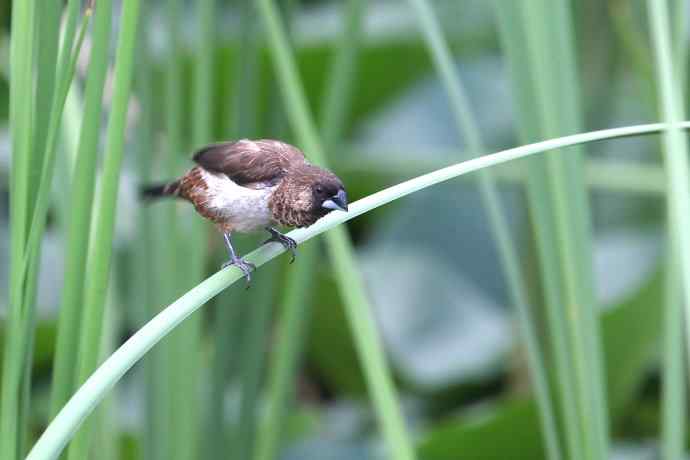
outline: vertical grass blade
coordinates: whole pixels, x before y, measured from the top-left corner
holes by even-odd
[[[556,381],[565,442],[570,458],[606,459],[608,447],[608,425],[599,326],[593,292],[590,219],[581,163],[581,153],[574,152],[566,156],[561,153],[528,162],[527,194],[531,217],[536,234],[551,352],[556,370]],[[526,140],[578,131],[580,112],[571,20],[567,1],[529,0],[525,2],[495,2],[503,43],[510,63],[519,113],[521,137]]]
[[[256,449],[254,458],[258,460],[270,460],[276,458],[283,431],[288,405],[294,395],[294,383],[298,364],[303,345],[304,334],[310,311],[313,269],[295,267],[288,277],[284,294],[281,303],[281,314],[278,319],[277,338],[273,348],[268,379],[268,404],[265,420],[259,429]],[[318,245],[313,241],[300,247],[299,257],[301,266],[311,267],[317,263]]]
[[[171,353],[170,368],[171,373],[170,430],[168,437],[171,458],[177,460],[192,460],[198,458],[200,431],[198,427],[200,420],[199,402],[201,323],[202,315],[194,315],[172,338],[169,345]],[[212,80],[215,26],[215,0],[202,0],[197,2],[194,11],[198,26],[195,57],[193,64],[192,115],[191,143],[196,148],[211,141],[212,115],[213,111]],[[202,277],[202,264],[206,248],[205,234],[206,224],[195,215],[191,208],[180,210],[177,218],[181,221],[177,228],[176,247],[181,249],[180,260],[186,260],[178,268],[178,286],[188,288]],[[167,133],[174,147],[170,153],[175,158],[179,159],[184,150],[182,117],[182,110],[178,102],[174,102],[174,110],[167,127]],[[184,88],[181,84],[181,67],[175,67],[175,77],[171,77],[168,98],[183,98]],[[170,15],[169,32],[178,35],[181,30],[181,16]],[[174,41],[170,51],[178,66],[183,52],[178,41]]]
[[[34,79],[33,64],[36,11],[36,0],[13,3],[10,49],[10,125],[12,156],[12,164],[10,178],[10,260],[11,264],[9,306],[6,328],[2,377],[0,425],[0,458],[14,460],[20,456],[20,438],[24,432],[20,424],[22,408],[22,391],[25,387],[28,340],[25,333],[26,315],[24,304],[24,271],[19,269],[23,264],[27,234],[28,202],[32,131],[33,84]]]
[[[684,327],[682,289],[676,252],[669,250],[666,276],[664,334],[662,360],[663,358],[662,417],[661,448],[663,460],[674,460],[683,457],[686,443],[686,428],[685,409],[687,400],[686,387],[686,370],[683,339]],[[669,241],[676,239],[669,233]]]
[[[61,2],[47,2],[38,9],[38,35],[37,66],[36,99],[35,126],[32,165],[43,165],[43,157],[45,153],[47,139],[56,77],[56,68],[58,49]],[[27,225],[31,225],[38,188],[34,185],[39,183],[42,176],[41,167],[34,167],[30,172],[29,182],[33,185],[29,188],[28,201],[31,206],[28,210]]]
[[[669,247],[673,249],[670,254],[666,305],[663,406],[663,454],[665,459],[678,458],[684,456],[686,419],[685,409],[687,399],[684,375],[687,368],[683,363],[681,322],[682,314],[681,305],[685,305],[685,345],[690,339],[690,234],[690,172],[688,162],[688,148],[686,135],[677,126],[670,126],[662,135],[665,167],[668,179],[667,184]],[[668,4],[666,0],[649,0],[647,5],[656,66],[658,92],[663,120],[669,123],[679,123],[684,116],[683,95],[681,88],[681,67],[678,61],[674,67]],[[684,59],[683,53],[676,51],[675,59]],[[682,50],[686,47],[680,46],[675,50]],[[685,356],[690,357],[686,350]]]
[[[211,364],[211,380],[203,442],[205,458],[212,459],[239,458],[240,448],[231,447],[239,437],[240,424],[232,424],[232,433],[228,433],[225,409],[225,391],[231,374],[238,375],[244,353],[242,349],[244,325],[249,319],[250,315],[261,313],[245,307],[249,302],[250,292],[234,292],[222,293],[215,301],[217,319],[213,324],[214,346]],[[243,0],[238,4],[239,28],[239,42],[235,56],[236,61],[233,85],[232,100],[228,102],[232,109],[230,126],[226,128],[229,133],[228,138],[253,138],[257,131],[257,97],[256,86],[259,79],[259,37],[255,11],[252,0]],[[224,452],[231,452],[228,457]]]
[[[415,457],[397,400],[393,383],[376,328],[369,301],[364,291],[363,282],[357,268],[351,241],[346,231],[342,228],[337,228],[327,236],[327,243],[340,291],[345,303],[357,350],[361,360],[379,421],[390,453],[395,459],[410,459]],[[279,20],[274,3],[270,0],[256,0],[266,29],[270,51],[282,90],[290,122],[305,152],[317,164],[325,165],[325,159],[313,121],[309,112],[303,90],[291,52],[287,45],[286,35],[283,26]]]
[[[518,253],[509,234],[508,226],[502,211],[495,179],[489,169],[478,173],[479,186],[483,204],[486,210],[497,247],[512,302],[517,310],[520,327],[526,347],[535,397],[540,411],[542,428],[545,438],[545,446],[548,458],[554,460],[562,458],[559,442],[555,414],[553,408],[538,334],[535,328],[536,321],[532,316],[527,294],[525,280],[520,268]],[[471,153],[477,155],[486,151],[477,123],[472,113],[459,76],[454,66],[451,51],[443,35],[437,18],[428,0],[410,0],[419,22],[424,39],[448,94],[458,132],[462,134]]]
[[[101,122],[103,90],[108,64],[112,11],[112,0],[99,0],[95,6],[92,46],[85,95],[85,102],[78,150],[70,193],[70,211],[67,240],[66,261],[58,322],[57,343],[55,362],[56,373],[53,379],[51,399],[51,408],[55,412],[63,405],[75,388],[78,350],[81,333],[81,310],[84,300],[83,276],[86,271],[87,249],[89,245],[96,165]]]
[[[125,139],[125,131],[131,86],[139,12],[139,0],[125,0],[122,5],[119,40],[116,56],[112,105],[107,134],[106,149],[95,222],[87,265],[82,322],[77,383],[82,384],[97,366],[102,338],[103,321],[111,262],[118,189]],[[76,437],[69,451],[69,458],[76,460],[88,458],[90,430],[86,425]]]
[[[294,381],[304,341],[304,334],[310,317],[311,293],[313,287],[310,282],[313,278],[318,256],[318,245],[311,243],[300,247],[300,263],[289,271],[281,308],[282,313],[278,322],[277,341],[270,368],[268,387],[268,406],[266,420],[259,433],[258,444],[255,459],[260,460],[270,460],[276,457],[281,439],[285,415],[294,393]],[[321,130],[327,151],[331,150],[342,136],[344,122],[348,112],[354,77],[365,5],[363,0],[349,0],[345,6],[345,27],[339,38],[334,59],[330,70]]]

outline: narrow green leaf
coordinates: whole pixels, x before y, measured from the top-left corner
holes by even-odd
[[[478,174],[480,192],[497,246],[512,301],[517,310],[519,323],[527,351],[532,380],[539,409],[548,457],[553,460],[562,458],[555,416],[548,384],[543,354],[539,344],[539,336],[535,328],[536,323],[529,306],[525,279],[521,271],[518,254],[509,232],[509,227],[503,214],[495,178],[491,172],[487,170]],[[427,0],[411,0],[421,27],[423,35],[434,61],[437,71],[441,77],[449,97],[457,128],[466,142],[469,151],[476,156],[486,150],[480,134],[479,128],[470,108],[458,74],[453,63],[451,51],[443,36],[438,20]]]
[[[327,236],[327,244],[331,260],[337,276],[340,292],[345,302],[350,323],[358,352],[363,365],[378,418],[389,449],[394,458],[401,460],[414,458],[414,453],[406,429],[380,339],[377,332],[370,304],[364,290],[363,281],[358,271],[351,242],[345,228],[338,228]],[[318,138],[317,131],[308,109],[306,99],[291,51],[287,45],[286,34],[277,14],[274,3],[270,0],[256,0],[264,23],[274,64],[282,89],[289,120],[306,154],[317,164],[326,166],[326,160]]]
[[[681,320],[683,316],[681,302],[685,307],[685,346],[690,347],[690,257],[690,167],[688,163],[688,147],[686,134],[672,125],[662,135],[665,167],[667,174],[668,225],[671,249],[668,267],[664,351],[664,387],[662,397],[664,423],[663,428],[663,454],[666,459],[679,458],[684,455],[686,436],[686,416],[685,409],[687,398],[684,374],[687,367],[683,363]],[[662,119],[670,123],[677,123],[684,118],[683,95],[680,82],[686,67],[679,62],[685,59],[682,45],[672,49],[668,4],[666,0],[649,0],[647,4],[653,45],[656,62],[657,82]],[[686,348],[685,358],[690,358]],[[680,61],[673,62],[674,55]]]
[[[47,460],[56,458],[84,420],[124,374],[156,344],[205,303],[230,285],[242,279],[243,275],[239,269],[229,268],[218,272],[199,284],[153,318],[133,335],[101,365],[75,394],[45,430],[29,454],[26,460]],[[333,213],[325,217],[309,228],[293,230],[289,236],[302,243],[343,223],[365,213],[415,192],[457,177],[514,160],[524,158],[544,152],[576,145],[610,139],[657,133],[670,126],[665,124],[647,124],[578,134],[521,146],[446,167],[393,186],[352,203],[347,213]],[[278,245],[265,245],[247,255],[247,259],[259,267],[286,251]],[[675,125],[686,130],[690,129],[690,122],[686,121]]]
[[[27,219],[31,205],[28,201],[29,197],[33,127],[33,115],[32,111],[34,96],[32,85],[35,77],[33,70],[34,42],[36,27],[36,0],[29,0],[14,3],[12,10],[12,24],[10,46],[10,126],[12,157],[10,181],[10,262],[12,267],[21,268],[24,260],[27,235]],[[28,321],[24,295],[25,278],[23,269],[12,269],[10,273],[9,290],[10,290],[2,375],[0,426],[0,458],[14,460],[21,456],[20,447],[25,419],[22,415],[22,392],[26,387],[28,350],[31,337],[26,334]],[[29,310],[33,309],[33,305],[28,305]]]
[[[125,132],[133,72],[137,29],[139,14],[139,0],[125,0],[122,5],[119,40],[116,56],[112,105],[107,134],[105,157],[100,186],[94,230],[90,247],[86,276],[81,334],[80,338],[77,383],[83,383],[97,366],[102,342],[103,322],[111,263],[119,181],[125,142]],[[86,426],[76,437],[69,451],[69,458],[76,460],[88,458],[90,431]]]
[[[294,385],[299,360],[304,344],[304,337],[311,314],[311,307],[313,282],[319,254],[315,243],[301,246],[299,257],[300,263],[288,272],[286,286],[281,308],[282,313],[278,323],[277,342],[273,356],[269,378],[268,409],[266,419],[259,434],[258,445],[255,458],[259,460],[270,460],[276,457],[283,432],[284,421],[288,406],[294,396]],[[336,52],[331,68],[325,99],[325,105],[322,124],[322,131],[327,151],[333,150],[341,137],[348,111],[353,84],[365,6],[364,0],[349,0],[345,5],[346,13],[345,26],[336,46]]]
[[[112,0],[99,0],[95,6],[92,49],[86,85],[84,113],[82,121],[78,151],[70,194],[70,211],[67,241],[66,262],[58,323],[58,332],[56,354],[56,369],[59,373],[54,376],[51,399],[51,407],[55,410],[64,404],[75,387],[78,365],[77,360],[81,330],[81,310],[84,300],[83,276],[86,271],[87,250],[89,242],[97,156],[100,133],[103,92],[108,63],[112,13]]]

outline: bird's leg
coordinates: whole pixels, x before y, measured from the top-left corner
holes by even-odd
[[[256,268],[256,266],[242,258],[237,256],[231,242],[230,234],[226,232],[223,233],[226,246],[229,252],[230,260],[224,263],[221,268],[223,269],[229,266],[235,266],[241,270],[245,276],[247,287],[249,287],[251,281],[251,277],[250,272]]]
[[[275,242],[279,243],[287,250],[291,252],[291,258],[290,263],[294,262],[296,255],[295,249],[297,246],[297,242],[293,239],[281,233],[273,227],[266,227],[266,230],[271,234],[271,238],[267,239],[263,244],[266,244],[270,242]]]

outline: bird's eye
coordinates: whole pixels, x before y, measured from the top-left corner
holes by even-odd
[[[317,186],[316,188],[316,192],[319,194],[323,194],[323,188],[321,186]]]

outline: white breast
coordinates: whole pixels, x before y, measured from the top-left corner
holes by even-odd
[[[238,185],[225,175],[204,171],[204,178],[207,185],[210,199],[207,205],[224,217],[234,230],[241,232],[250,232],[264,227],[271,224],[272,220],[268,202],[272,192],[276,187],[270,187],[259,189],[251,189]]]

